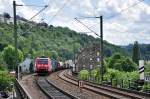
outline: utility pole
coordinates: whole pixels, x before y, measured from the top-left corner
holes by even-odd
[[[16,72],[18,77],[17,77],[19,80],[19,68],[17,58],[17,46],[18,48],[17,41],[17,29],[16,16],[16,1],[13,1],[13,6],[14,20],[14,38],[15,52],[15,66],[17,66],[18,72]]]
[[[74,40],[73,49],[74,55],[74,59],[72,71],[75,72],[74,70],[76,69],[75,62],[75,42]]]
[[[103,54],[103,16],[99,16],[99,17],[84,17],[84,18],[96,18],[100,20],[100,36],[97,33],[85,25],[86,25],[81,22],[81,21],[77,20],[80,19],[80,18],[77,19],[77,18],[75,18],[77,21],[80,22],[83,26],[85,26],[87,29],[89,29],[91,32],[93,32],[94,34],[97,35],[98,37],[100,37],[100,54],[102,55],[100,56],[101,57],[101,67],[100,67],[100,71],[101,71],[101,81],[103,81],[103,65],[104,65],[103,58],[104,57],[104,54]],[[82,18],[81,19],[82,19]]]
[[[100,41],[101,45],[100,43],[101,47],[100,46],[101,50],[101,52],[100,50],[101,54],[101,76],[102,74],[101,79],[103,82],[103,65],[104,67],[103,58],[103,16],[98,17],[100,18],[100,31],[101,43]]]

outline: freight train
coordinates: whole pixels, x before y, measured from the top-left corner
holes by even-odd
[[[70,66],[68,62],[69,61],[65,61],[64,63],[54,59],[52,59],[45,57],[38,57],[35,59],[34,68],[35,72],[38,74],[50,74],[52,72],[57,71],[63,69],[70,68]]]
[[[51,62],[50,58],[39,58],[39,57],[35,59],[35,65],[34,63],[35,68],[35,72],[39,74],[42,73],[48,73],[49,74],[52,70]]]

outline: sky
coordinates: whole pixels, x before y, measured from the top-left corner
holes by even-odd
[[[48,23],[49,25],[51,24],[55,26],[69,27],[71,29],[81,33],[90,32],[87,28],[80,23],[75,20],[74,18],[82,18],[84,19],[79,19],[79,20],[98,34],[99,34],[99,19],[91,18],[93,19],[87,18],[83,18],[84,17],[88,17],[103,16],[103,30],[104,40],[116,45],[126,45],[134,43],[134,41],[138,41],[139,43],[150,44],[150,27],[149,29],[150,21],[150,0],[16,0],[17,5],[18,4],[29,5],[36,5],[41,6],[48,5],[48,7],[42,12],[37,16],[33,18],[33,21],[40,22],[43,18],[43,21]],[[23,6],[17,6],[17,15],[27,18],[25,19],[29,19],[44,7]],[[12,4],[13,0],[0,0],[0,13],[6,12],[10,13],[11,16],[13,16]],[[93,35],[91,36],[98,37],[93,33],[88,33],[88,35]]]

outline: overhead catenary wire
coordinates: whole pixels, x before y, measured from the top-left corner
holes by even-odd
[[[31,25],[31,27],[22,33],[21,32],[22,35],[28,33],[33,27],[33,25]],[[42,18],[39,23],[43,21],[45,19],[43,18]]]
[[[72,0],[68,0],[67,2],[63,4],[63,6],[59,8],[59,9],[52,17],[49,21],[48,24],[53,20],[64,7]]]
[[[47,5],[45,5],[44,8],[43,8],[34,15],[29,19],[25,19],[28,20],[23,22],[27,23],[31,22],[32,19],[37,16],[49,6]],[[20,5],[18,6],[22,6],[24,5]]]
[[[26,21],[25,22],[25,23],[29,23],[33,18],[37,16],[49,6],[47,5],[45,5],[44,8],[43,8],[34,15],[29,19]],[[31,24],[31,27],[22,33],[22,34],[26,34],[24,33],[28,32],[33,28]],[[22,6],[24,5],[20,5],[18,6]],[[43,21],[45,19],[40,20]]]
[[[45,5],[44,8],[43,8],[33,16],[28,20],[31,20],[38,15],[49,6],[47,5]]]
[[[93,33],[91,31],[87,31],[80,29],[82,28],[77,28],[79,29],[78,33],[83,34],[88,34]],[[78,25],[73,23],[75,22],[76,22],[78,21],[74,20],[72,21],[75,21],[71,23],[75,25]],[[81,25],[82,25],[82,24],[81,23]]]
[[[127,7],[128,8],[121,9],[118,13],[111,16],[106,19],[108,19],[113,18],[117,16],[121,15],[121,13],[131,8],[136,6],[144,1],[145,0],[137,0],[140,2],[134,3],[134,4]]]
[[[131,8],[136,6],[144,1],[145,0],[137,0],[140,2],[134,3],[134,4],[129,6],[126,8],[119,10],[121,11],[116,14],[112,15],[106,19],[108,19],[113,18],[119,15],[122,15],[120,14],[127,10]],[[76,19],[83,19],[90,18],[94,18],[92,17],[81,17]],[[99,25],[99,22],[89,27],[90,28],[96,26],[98,23]],[[104,20],[106,20],[105,18]],[[108,2],[109,2],[109,1],[108,0]],[[147,23],[148,23],[148,22],[147,21]]]
[[[22,6],[27,6],[38,7],[45,7],[45,5],[19,5]]]
[[[89,30],[99,37],[100,37],[98,34],[87,26],[76,18],[75,19],[75,20],[82,24],[84,26]]]

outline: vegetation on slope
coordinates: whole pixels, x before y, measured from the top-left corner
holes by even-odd
[[[21,23],[19,23],[18,26],[18,47],[23,53],[25,57],[30,53],[33,57],[42,55],[44,54],[50,56],[54,56],[50,54],[55,51],[57,53],[54,53],[60,57],[60,59],[73,59],[74,51],[77,52],[79,48],[80,48],[84,47],[88,45],[99,44],[99,42],[100,40],[89,35],[84,34],[80,34],[66,27],[55,27],[51,25],[49,26],[32,26],[32,28],[29,30],[31,31],[27,31],[31,26],[29,24]],[[2,51],[5,46],[10,45],[8,44],[14,45],[13,38],[13,25],[11,24],[0,23],[0,50]],[[105,56],[110,56],[115,52],[119,52],[125,55],[128,55],[123,49],[119,47],[108,43],[109,42],[104,41],[104,50]]]

